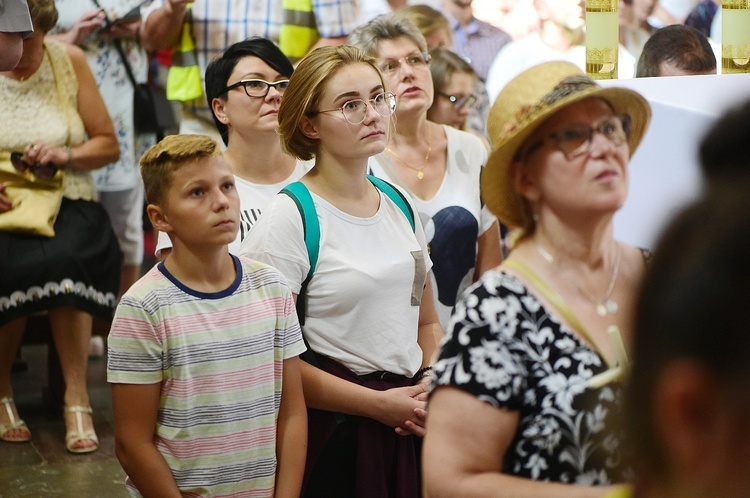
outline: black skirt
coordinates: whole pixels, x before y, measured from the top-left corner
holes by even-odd
[[[53,237],[34,236],[0,231],[0,327],[17,318],[37,312],[59,307],[73,307],[94,315],[107,317],[112,316],[117,301],[120,273],[120,252],[118,242],[107,214],[103,207],[97,202],[63,198]]]

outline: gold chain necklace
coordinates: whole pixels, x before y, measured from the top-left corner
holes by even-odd
[[[603,297],[597,300],[595,297],[581,287],[578,283],[574,281],[575,287],[595,305],[597,314],[602,317],[616,314],[619,309],[617,302],[611,296],[618,276],[620,259],[620,251],[619,244],[616,243],[616,255],[612,273],[608,287]],[[550,264],[554,264],[554,257],[547,251],[540,246],[537,241],[533,241],[537,252]]]
[[[428,126],[427,131],[427,137],[428,149],[427,153],[423,159],[422,164],[420,168],[415,168],[405,161],[389,147],[386,148],[386,152],[390,153],[393,157],[393,158],[398,160],[402,165],[417,172],[417,180],[423,180],[425,176],[424,170],[427,165],[431,152],[432,148],[431,139],[431,134]]]

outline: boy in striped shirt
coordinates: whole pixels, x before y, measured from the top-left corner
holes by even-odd
[[[140,162],[148,205],[146,210],[154,227],[169,234],[174,248],[169,256],[140,279],[123,297],[117,309],[109,338],[108,381],[112,383],[116,454],[127,475],[126,485],[132,496],[299,496],[305,461],[307,424],[298,355],[305,350],[291,293],[281,273],[266,265],[228,253],[228,243],[235,239],[239,221],[239,202],[230,165],[220,156],[217,143],[204,135],[173,135],[148,150]]]

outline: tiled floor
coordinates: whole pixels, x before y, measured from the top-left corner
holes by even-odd
[[[94,413],[94,422],[100,441],[100,450],[90,455],[74,455],[66,452],[63,441],[65,429],[61,411],[52,409],[44,402],[43,393],[47,377],[47,346],[24,346],[22,356],[29,368],[25,371],[13,373],[12,381],[18,410],[32,432],[33,436],[31,443],[8,443],[0,441],[0,498],[23,497],[117,498],[127,496],[124,486],[124,474],[114,454],[114,446],[110,389],[106,381],[106,358],[90,359],[88,375],[90,400]]]

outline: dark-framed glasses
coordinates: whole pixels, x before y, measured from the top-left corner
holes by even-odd
[[[40,164],[32,164],[28,163],[22,159],[23,154],[19,152],[12,152],[10,158],[12,164],[19,173],[24,173],[28,171],[40,178],[47,179],[53,178],[59,169],[54,163]]]
[[[440,92],[436,92],[436,94],[449,100],[455,109],[456,110],[461,110],[464,106],[473,107],[477,101],[477,97],[472,94],[464,96],[458,96],[447,94]]]
[[[385,59],[378,65],[381,71],[385,76],[390,76],[400,71],[403,63],[414,69],[423,69],[427,67],[431,60],[430,54],[424,52],[422,53],[408,55],[400,59]]]
[[[524,159],[547,142],[552,141],[559,150],[563,152],[568,159],[572,159],[590,152],[593,137],[594,133],[599,133],[611,141],[616,146],[622,145],[630,138],[631,130],[631,117],[627,114],[619,114],[609,118],[597,126],[579,125],[569,127],[550,134],[547,138],[540,140],[522,150],[518,157]]]
[[[339,111],[342,113],[347,122],[353,125],[361,124],[365,120],[367,113],[367,107],[370,106],[379,114],[384,117],[389,117],[395,112],[396,106],[396,98],[391,92],[383,92],[368,100],[356,99],[346,101],[341,107],[332,109],[316,111],[319,113],[325,113]]]
[[[227,92],[240,86],[244,88],[244,90],[248,97],[253,97],[262,98],[266,97],[269,91],[273,86],[279,94],[283,94],[289,83],[288,79],[270,82],[260,79],[249,79],[245,80],[242,80],[227,87],[225,91]]]

